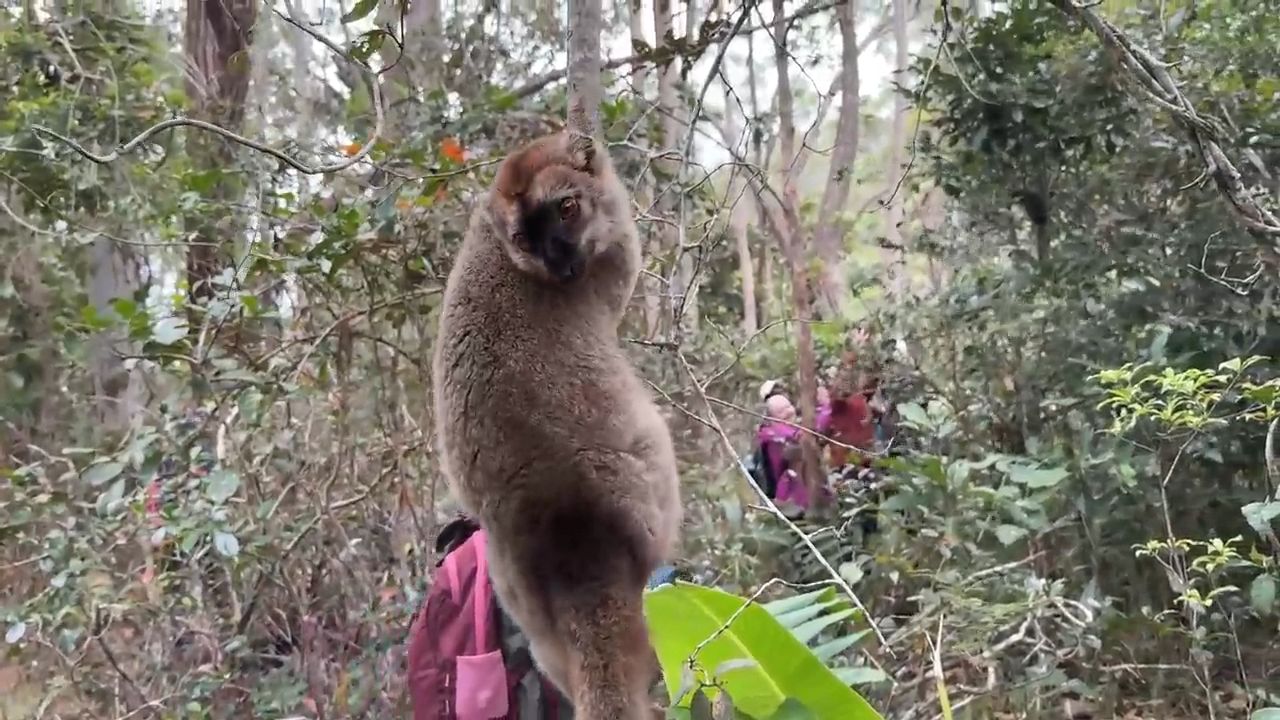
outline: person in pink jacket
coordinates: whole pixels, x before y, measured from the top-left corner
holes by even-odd
[[[776,499],[786,466],[784,456],[784,451],[787,444],[797,442],[800,429],[793,424],[796,418],[796,411],[790,400],[784,395],[777,394],[767,398],[765,407],[766,421],[759,426],[757,433],[757,443],[760,448],[769,471],[768,476],[773,479],[775,485],[771,488],[766,488],[766,494]]]
[[[765,460],[769,465],[772,477],[776,478],[776,489],[772,497],[780,506],[785,505],[788,510],[797,509],[801,515],[810,505],[809,490],[804,480],[800,448],[800,435],[803,431],[797,425],[797,412],[790,400],[782,395],[774,395],[766,400],[766,414],[768,419],[758,430],[757,439],[764,451]],[[824,487],[824,494],[830,491]]]

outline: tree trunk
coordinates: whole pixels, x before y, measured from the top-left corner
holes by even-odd
[[[592,132],[597,135],[601,133],[599,110],[603,92],[601,82],[601,50],[600,37],[602,25],[601,0],[569,0],[568,10],[569,20],[567,29],[568,83],[570,107],[579,102],[587,114],[587,119]]]
[[[142,406],[142,381],[137,368],[130,370],[125,367],[120,355],[133,354],[134,346],[122,330],[113,329],[95,332],[88,342],[88,367],[98,410],[97,418],[107,432],[124,431],[140,413]],[[89,302],[102,317],[116,317],[113,300],[130,299],[141,286],[141,269],[145,260],[130,247],[100,236],[89,247],[89,267],[86,287]]]
[[[682,206],[675,218],[678,225],[674,232],[678,248],[676,252],[677,262],[675,288],[679,289],[681,296],[677,315],[672,321],[679,324],[682,336],[696,336],[700,330],[699,279],[699,268],[704,250],[700,245],[695,249],[685,236],[689,226]],[[696,38],[698,15],[695,0],[685,0],[685,42],[691,42]],[[683,129],[691,135],[687,150],[692,156],[696,151],[696,136],[691,131],[699,118],[693,115],[695,108],[689,108],[686,113],[688,127]],[[676,180],[679,202],[683,207],[685,178],[683,173],[689,159],[680,164]],[[687,74],[693,64],[687,60],[683,60],[682,74]],[[684,150],[682,138],[680,151]]]
[[[401,2],[381,3],[378,15],[379,27],[390,26],[398,34],[403,23],[403,49],[393,42],[384,42],[379,52],[382,59],[387,65],[396,64],[383,75],[383,95],[392,106],[397,106],[399,101],[413,96],[423,89],[432,89],[444,85],[445,78],[443,14],[441,0],[414,0],[401,18]]]
[[[184,25],[187,69],[186,90],[192,104],[194,116],[233,131],[241,131],[251,68],[249,50],[252,30],[256,19],[257,4],[251,0],[188,0]],[[235,173],[226,172],[206,198],[212,202],[197,215],[187,216],[186,223],[193,243],[187,255],[188,294],[193,304],[206,303],[213,295],[212,281],[229,263],[235,239],[240,232],[228,207],[241,192]],[[234,163],[234,145],[212,133],[192,131],[187,134],[187,149],[194,165],[203,170],[231,170]],[[193,326],[200,318],[193,314]]]
[[[819,207],[818,224],[815,230],[814,244],[821,261],[821,266],[818,285],[823,306],[832,315],[837,314],[844,291],[840,266],[844,248],[842,216],[846,207],[859,142],[860,82],[858,65],[859,51],[856,34],[857,28],[856,6],[855,2],[846,2],[835,7],[842,38],[841,107],[837,122],[835,143],[831,153],[828,176]]]
[[[763,129],[760,122],[760,109],[754,51],[754,35],[747,35],[747,67],[748,99],[751,115],[748,125],[749,130],[750,158],[753,165],[763,170],[765,166],[763,146]],[[759,248],[760,264],[759,278],[762,284],[762,292],[757,302],[757,325],[762,326],[770,320],[773,302],[776,297],[773,273],[772,252],[768,245]],[[764,209],[758,197],[753,197],[753,205],[764,227]]]
[[[795,133],[793,111],[793,97],[790,82],[784,16],[785,0],[773,0],[775,52],[775,66],[777,73],[777,103],[779,118],[778,142],[782,160],[778,169],[783,181],[781,218],[773,223],[791,274],[791,298],[796,321],[795,329],[796,337],[799,411],[804,425],[812,429],[816,424],[816,363],[811,329],[812,303],[807,260],[799,218],[796,188],[788,166],[795,153]],[[800,439],[806,485],[815,506],[825,504],[825,498],[819,490],[825,475],[822,467],[815,438],[810,433],[802,433]]]
[[[759,318],[763,328],[774,316],[775,305],[777,304],[778,292],[776,284],[774,261],[774,253],[769,246],[763,245],[758,254],[761,258],[760,263],[759,277],[761,281],[761,292],[759,300]]]
[[[296,136],[299,146],[305,149],[314,147],[317,124],[315,118],[317,108],[324,96],[324,90],[318,87],[314,73],[315,63],[312,38],[304,33],[286,27],[280,39],[291,47],[293,54],[292,81],[295,98]],[[311,183],[301,182],[298,189],[298,205],[306,208],[311,196]],[[300,17],[290,0],[285,0],[284,5],[290,17]],[[254,76],[266,74],[255,71]]]
[[[555,36],[558,32],[558,21],[560,6],[557,0],[540,0],[542,11],[540,15],[544,18],[545,28],[549,35]]]
[[[886,209],[883,233],[891,247],[885,247],[882,252],[882,259],[884,287],[891,297],[901,296],[904,292],[903,239],[901,228],[904,216],[902,197],[893,198]],[[902,174],[904,148],[906,140],[906,125],[907,99],[903,94],[895,92],[891,127],[889,160],[887,175],[887,192],[892,192]],[[893,0],[892,18],[895,47],[895,74],[897,82],[904,83],[909,66],[909,44],[906,0]]]
[[[752,212],[751,195],[740,191],[745,183],[735,172],[735,181],[731,183],[728,196],[734,199],[734,204],[729,210],[729,230],[735,241],[740,276],[740,288],[743,306],[742,324],[744,332],[748,335],[755,333],[760,326],[758,315],[755,282],[755,271],[750,243],[749,218]],[[726,99],[725,126],[723,131],[727,144],[732,143],[736,132],[729,110],[729,90],[727,84],[725,90]]]
[[[755,269],[750,245],[749,230],[749,218],[752,211],[750,193],[741,192],[746,184],[741,172],[736,170],[732,174],[727,197],[734,200],[729,212],[728,228],[735,242],[740,278],[740,288],[743,306],[742,326],[745,334],[750,335],[758,331],[759,325],[756,303],[755,280]],[[721,132],[725,145],[736,152],[740,141],[734,115],[733,90],[726,78],[721,76],[724,105]],[[728,18],[728,7],[725,0],[719,0],[719,10],[723,18]],[[751,127],[749,118],[746,127]]]
[[[272,48],[289,41],[296,53],[297,63],[293,69],[295,96],[293,104],[296,120],[294,136],[300,148],[315,148],[318,124],[314,113],[322,95],[317,90],[311,57],[311,38],[282,23],[260,23],[249,52],[265,61],[253,63],[246,104],[252,111],[252,119],[245,122],[247,135],[260,138],[266,134],[272,104],[283,109],[285,103],[275,97],[277,89],[272,81]],[[255,283],[252,289],[258,300],[261,317],[244,317],[239,325],[242,339],[251,335],[256,342],[267,343],[261,349],[276,348],[284,334],[284,324],[279,314],[285,283],[284,275],[264,274],[250,279]],[[278,225],[271,221],[276,197],[271,189],[279,184],[279,176],[266,173],[255,173],[250,180],[252,187],[246,191],[244,206],[260,208],[252,222],[253,245],[264,252],[275,252]],[[299,208],[308,208],[312,187],[306,181],[298,183],[297,200]],[[248,247],[234,257],[238,267],[246,267],[254,247]]]
[[[660,326],[662,309],[661,296],[664,289],[658,279],[644,274],[637,285],[641,288],[643,312],[643,334],[650,340],[654,339]],[[633,52],[637,52],[644,48],[650,48],[655,45],[645,38],[642,0],[629,0],[629,26]],[[653,201],[653,179],[648,170],[648,164],[644,164],[641,174],[635,177],[632,196],[636,205],[647,213]],[[649,98],[649,75],[647,63],[636,64],[631,76],[631,82],[636,95],[642,102]],[[651,223],[638,224],[642,248],[652,249],[655,236]],[[638,136],[635,141],[640,152],[648,152],[648,145]]]
[[[656,213],[662,220],[654,233],[654,253],[664,258],[668,263],[679,263],[678,234],[673,224],[675,205],[670,191],[677,180],[681,162],[665,155],[677,149],[681,125],[678,93],[679,67],[675,57],[670,56],[657,66],[658,78],[659,149],[665,156],[653,163],[655,179]],[[649,331],[652,336],[670,338],[674,313],[680,302],[678,295],[682,290],[676,283],[678,275],[674,268],[668,267],[662,275],[668,280],[661,289],[660,310],[658,325]],[[670,50],[675,40],[672,16],[671,0],[654,0],[655,49]]]
[[[630,37],[632,44],[632,52],[637,52],[643,48],[652,48],[654,44],[647,39],[644,31],[643,12],[643,0],[628,0]],[[647,63],[638,63],[633,68],[631,74],[631,81],[635,94],[642,100],[648,97],[648,91],[649,69]]]

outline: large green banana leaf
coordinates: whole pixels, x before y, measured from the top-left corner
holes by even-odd
[[[686,707],[690,703],[688,661],[699,644],[715,635],[696,657],[699,682],[713,681],[729,695],[738,713],[760,720],[771,718],[789,700],[803,705],[816,720],[882,720],[879,714],[763,605],[751,604],[726,628],[727,620],[741,609],[746,599],[719,590],[686,583],[677,583],[646,592],[645,605],[652,642],[660,662],[671,699],[674,705]],[[823,628],[810,626],[803,631],[815,636]],[[714,697],[715,689],[707,689],[707,694]]]

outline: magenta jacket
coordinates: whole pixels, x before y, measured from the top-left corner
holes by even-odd
[[[757,441],[764,449],[764,456],[773,477],[778,479],[780,484],[785,468],[785,464],[783,456],[783,449],[786,443],[797,441],[800,430],[794,426],[771,419],[760,426],[757,433]]]
[[[801,430],[795,426],[777,421],[768,421],[759,428],[756,439],[764,448],[764,455],[773,475],[777,480],[776,503],[790,502],[806,510],[810,504],[809,491],[802,478],[787,468],[783,456],[783,448],[787,442],[798,442]],[[821,414],[817,423],[821,433],[823,424]],[[825,493],[829,496],[830,490],[824,488]],[[829,420],[829,407],[825,417]]]

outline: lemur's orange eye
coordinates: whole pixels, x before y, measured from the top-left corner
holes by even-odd
[[[562,218],[567,219],[575,217],[578,211],[578,203],[576,199],[572,197],[566,197],[561,200],[560,205],[560,214]]]

